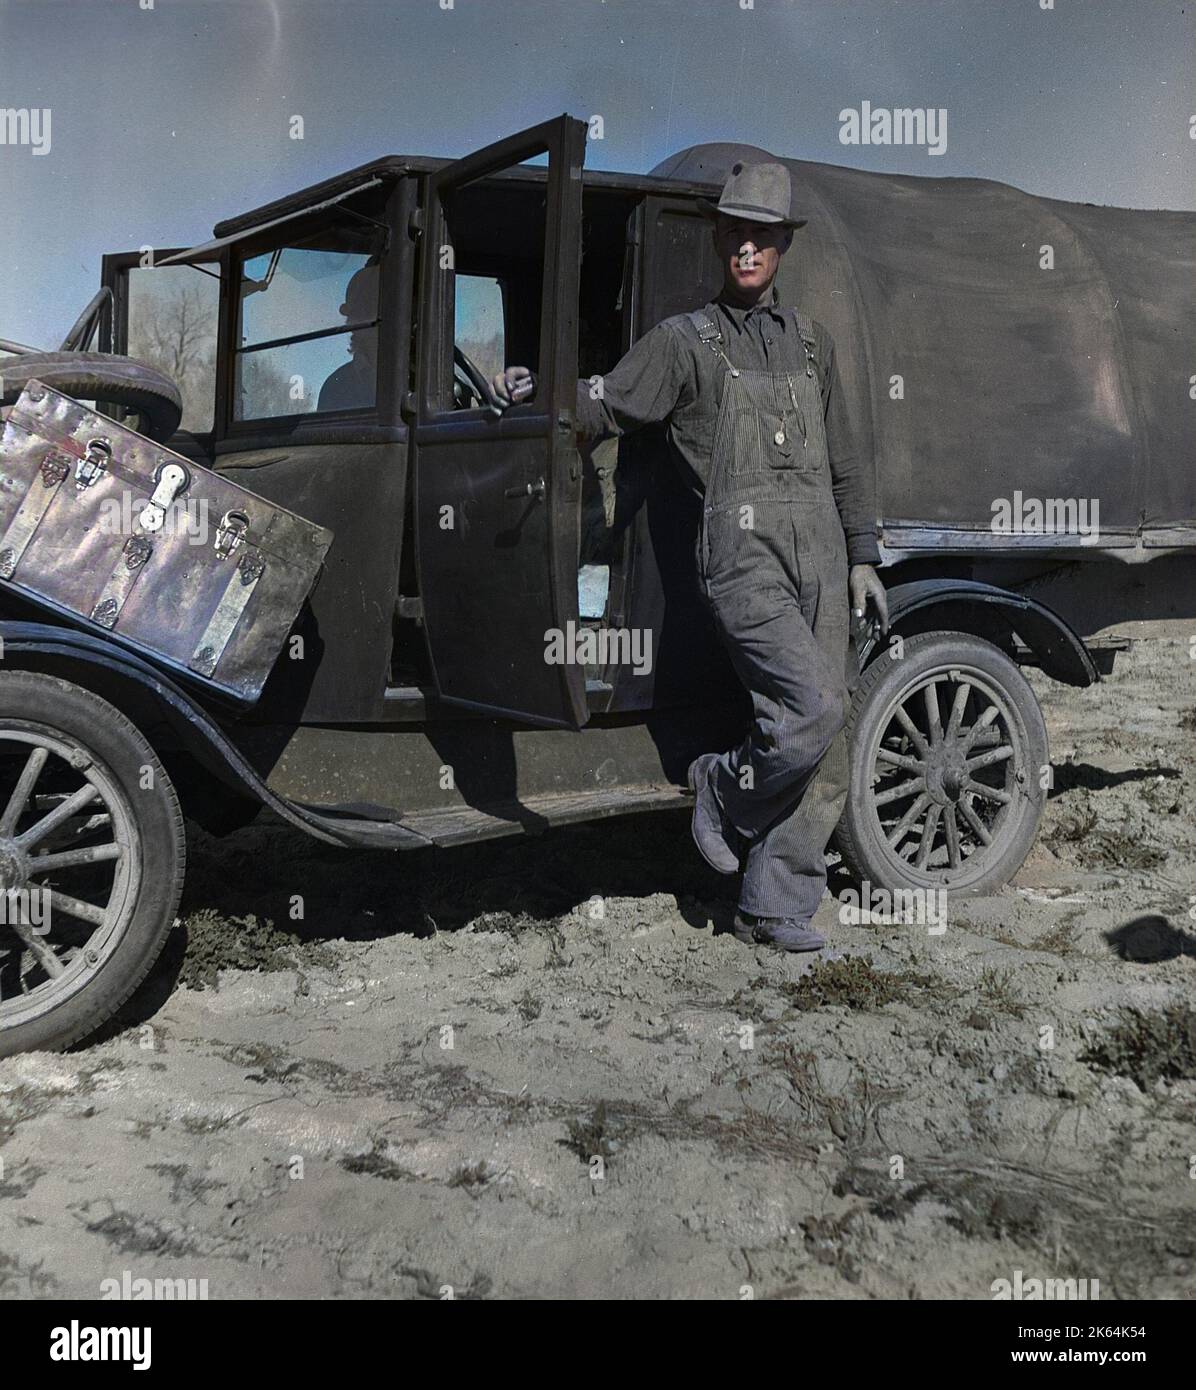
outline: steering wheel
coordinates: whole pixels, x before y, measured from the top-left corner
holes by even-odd
[[[455,378],[455,385],[460,384],[468,395],[472,395],[476,400],[477,405],[488,409],[496,416],[503,414],[503,408],[495,396],[489,381],[474,361],[459,347],[454,345],[453,353],[454,364],[465,381]],[[471,408],[467,399],[463,408]]]

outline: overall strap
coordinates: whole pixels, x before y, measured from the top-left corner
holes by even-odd
[[[702,344],[710,347],[711,351],[721,358],[735,378],[741,373],[730,362],[722,348],[722,331],[702,308],[688,312],[686,316],[697,331]]]

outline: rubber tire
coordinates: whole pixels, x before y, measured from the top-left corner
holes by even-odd
[[[92,692],[59,678],[32,672],[0,673],[0,719],[29,720],[57,729],[83,743],[127,796],[141,844],[142,879],[130,922],[115,951],[89,984],[48,1013],[25,1023],[0,1029],[0,1057],[36,1049],[61,1050],[93,1033],[128,1000],[152,968],[173,925],[184,881],[186,852],[184,822],[175,790],[154,750],[137,728],[116,708]],[[141,788],[142,768],[153,768],[153,791]]]
[[[56,352],[20,355],[0,367],[2,382],[1,407],[14,404],[30,379],[35,379],[69,397],[120,406],[136,411],[140,418],[140,431],[157,442],[164,442],[178,430],[182,415],[182,403],[179,389],[171,378],[154,366],[123,356],[98,353]]]
[[[905,638],[903,659],[890,660],[884,647],[862,674],[853,697],[847,722],[850,764],[848,797],[834,836],[834,844],[855,881],[883,889],[945,887],[951,896],[978,896],[996,892],[1016,874],[1036,840],[1048,792],[1039,785],[1038,769],[1049,763],[1049,740],[1038,699],[1016,664],[993,644],[964,632],[936,631]],[[866,765],[866,752],[881,720],[888,722],[898,693],[932,668],[945,666],[974,666],[999,688],[1023,727],[1031,773],[1023,793],[1016,831],[1002,854],[978,876],[957,886],[936,876],[933,880],[894,878],[895,867],[884,850],[871,801],[871,767]]]

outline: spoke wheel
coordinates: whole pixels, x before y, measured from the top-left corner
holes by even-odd
[[[45,675],[17,672],[0,675],[0,1056],[32,1047],[62,1047],[90,1032],[124,1002],[148,972],[172,924],[182,882],[184,849],[181,816],[172,785],[149,743],[119,711],[89,691]]]
[[[866,670],[855,695],[850,723],[852,752],[851,791],[835,838],[850,870],[874,886],[888,889],[941,887],[960,893],[992,892],[1008,881],[1021,865],[1035,838],[1046,794],[1040,783],[1049,758],[1045,728],[1036,698],[1018,667],[993,645],[965,634],[938,632],[908,638],[904,656],[896,661],[884,652]]]
[[[21,767],[14,785],[9,775],[0,783],[0,797],[7,796],[0,817],[0,928],[6,948],[0,958],[0,1027],[10,1027],[33,1018],[85,986],[88,980],[110,958],[130,922],[142,872],[130,805],[112,778],[77,740],[66,738],[43,726],[12,727],[0,725],[0,769],[9,774]]]

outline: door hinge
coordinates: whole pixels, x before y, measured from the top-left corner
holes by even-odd
[[[422,598],[417,596],[399,596],[396,601],[396,615],[401,619],[415,620],[419,624],[423,619],[423,609]]]
[[[407,228],[409,237],[414,240],[423,232],[425,225],[424,213],[422,209],[414,208],[409,215]]]

